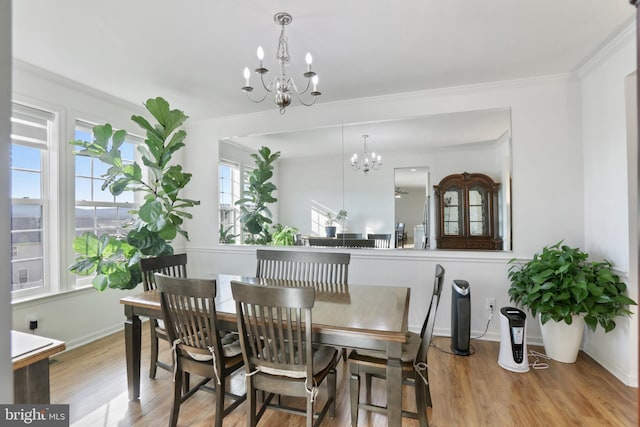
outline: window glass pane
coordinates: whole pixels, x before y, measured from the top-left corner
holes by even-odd
[[[42,229],[42,207],[39,205],[24,205],[12,204],[11,209],[11,230],[27,230]]]
[[[17,252],[16,256],[11,258],[16,260],[28,258],[43,257],[42,231],[18,231],[11,233],[11,239],[12,251]]]
[[[104,229],[108,228],[115,229],[118,225],[118,209],[114,207],[112,208],[96,208],[97,227],[100,229]]]
[[[122,228],[126,228],[130,226],[132,223],[132,216],[129,212],[130,208],[118,208],[118,217]]]
[[[76,206],[75,213],[75,223],[76,229],[93,229],[95,225],[94,218],[94,214],[95,208],[89,207]]]
[[[92,159],[93,161],[93,176],[96,177],[100,177],[105,174],[106,174],[110,166],[103,162],[96,159]]]
[[[108,202],[114,202],[114,196],[110,193],[108,188],[102,190],[101,188],[105,181],[101,179],[94,179],[92,184],[93,190],[93,201]]]
[[[76,178],[75,190],[76,192],[76,200],[85,201],[92,201],[91,190],[92,180],[88,178]]]
[[[76,175],[84,176],[89,177],[91,176],[91,158],[86,156],[81,156],[77,155],[73,158],[75,158],[75,171]]]
[[[125,142],[120,146],[120,150],[122,159],[131,162],[135,159],[135,145],[131,143]]]
[[[30,289],[41,287],[44,285],[43,278],[43,259],[37,259],[14,262],[11,265],[11,291]]]
[[[75,133],[75,139],[78,140],[89,142],[91,141],[91,132],[87,130],[83,129],[76,128]]]
[[[128,203],[133,204],[134,202],[134,192],[130,191],[125,191],[119,195],[115,197],[116,203]]]
[[[13,170],[11,172],[11,197],[15,199],[26,198],[39,200],[41,197],[41,184],[40,179],[42,175],[38,172],[32,172]]]
[[[41,149],[23,146],[16,144],[11,144],[11,165],[13,168],[26,169],[41,171]]]

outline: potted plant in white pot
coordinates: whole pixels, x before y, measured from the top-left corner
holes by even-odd
[[[626,296],[626,286],[613,271],[610,261],[588,261],[588,254],[579,249],[563,245],[562,241],[552,246],[544,247],[541,254],[535,254],[532,260],[522,263],[514,259],[509,261],[510,266],[508,274],[511,284],[508,293],[512,302],[529,309],[534,316],[539,316],[543,341],[547,355],[555,360],[566,363],[575,363],[581,342],[585,323],[590,330],[595,331],[599,324],[606,333],[614,329],[616,324],[614,319],[619,316],[628,316],[632,313],[627,307],[637,303]]]
[[[344,210],[340,210],[335,217],[333,212],[330,211],[325,214],[326,220],[325,233],[326,231],[326,237],[331,238],[335,237],[337,228],[334,224],[335,222],[339,222],[344,230],[344,223],[347,217],[347,212]]]

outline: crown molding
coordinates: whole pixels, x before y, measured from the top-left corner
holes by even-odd
[[[62,76],[53,72],[15,58],[12,58],[12,66],[15,74],[18,72],[36,77],[53,84],[94,97],[125,108],[143,110],[143,106],[120,98],[70,79]]]
[[[634,41],[636,34],[636,23],[634,18],[631,22],[624,27],[622,31],[621,31],[612,38],[601,45],[576,68],[576,73],[581,80],[590,73],[598,66],[604,62],[626,45],[628,43]]]

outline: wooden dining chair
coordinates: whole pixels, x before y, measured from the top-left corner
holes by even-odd
[[[329,346],[312,345],[312,308],[315,302],[315,287],[284,287],[246,284],[238,281],[232,281],[231,286],[233,297],[235,301],[242,352],[246,369],[248,413],[248,426],[254,427],[268,407],[272,407],[305,414],[307,427],[318,426],[328,411],[332,418],[335,414],[336,378],[336,365],[339,359],[337,350]],[[281,395],[307,398],[305,411],[289,407],[271,405],[274,395]],[[319,413],[315,414],[315,405],[319,387],[327,379],[328,398]],[[268,394],[257,413],[256,391],[262,391]]]
[[[141,259],[139,263],[143,280],[143,287],[145,291],[156,289],[154,273],[160,273],[176,277],[187,277],[187,272],[186,268],[187,260],[187,254],[174,254],[163,256]],[[150,335],[151,339],[150,344],[150,362],[149,377],[154,379],[157,371],[157,367],[170,371],[173,369],[171,365],[158,360],[159,342],[160,339],[168,341],[163,321],[151,318],[150,321]]]
[[[331,292],[345,292],[348,281],[348,269],[350,261],[350,253],[313,252],[309,251],[290,251],[257,249],[256,254],[257,261],[256,268],[256,277],[270,279],[285,280],[313,284],[318,291]]]
[[[427,365],[427,356],[433,332],[436,315],[444,280],[445,269],[437,263],[435,271],[434,285],[425,319],[422,326],[420,334],[410,332],[407,341],[403,346],[401,355],[403,383],[414,386],[417,413],[402,411],[403,416],[419,420],[420,427],[428,427],[426,408],[433,406],[429,387]],[[371,398],[371,387],[372,377],[385,379],[387,358],[383,352],[358,350],[351,353],[349,357],[350,376],[351,425],[357,427],[357,422],[359,407],[369,411],[387,413],[387,407],[373,404],[369,401],[360,403],[360,374],[365,374],[365,391],[367,400]]]
[[[362,237],[362,233],[337,233],[336,236],[337,239],[361,239]]]
[[[167,335],[172,345],[172,352],[175,366],[173,379],[174,383],[173,403],[170,415],[170,427],[176,426],[181,404],[209,382],[213,381],[216,397],[215,427],[222,427],[223,418],[246,399],[246,395],[240,396],[227,392],[227,378],[244,365],[239,341],[236,335],[227,339],[222,339],[216,315],[215,300],[217,289],[215,280],[179,278],[156,273],[155,278],[161,298],[161,306],[165,321]],[[205,378],[193,387],[188,387],[190,374]],[[225,396],[230,398],[234,401],[225,409]]]
[[[390,248],[391,242],[391,234],[367,234],[367,239],[372,240],[374,240],[376,249],[377,248]]]

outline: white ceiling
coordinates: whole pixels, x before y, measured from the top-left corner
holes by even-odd
[[[288,74],[297,77],[302,75],[305,52],[310,51],[320,78],[319,89],[323,93],[318,102],[328,102],[386,94],[570,72],[575,70],[600,47],[632,22],[635,9],[627,0],[478,0],[473,2],[458,0],[348,0],[301,1],[215,0],[15,0],[13,4],[13,50],[16,58],[129,101],[139,104],[150,97],[163,96],[194,119],[247,113],[275,108],[272,103],[250,104],[240,90],[244,82],[240,74],[244,67],[256,68],[255,48],[261,44],[266,51],[265,66],[275,72],[275,51],[279,30],[272,20],[274,13],[284,11],[292,13],[293,21],[287,29],[292,59]]]
[[[486,143],[491,144],[511,130],[511,117],[509,108],[473,111],[413,117],[404,119],[349,124],[276,133],[229,138],[230,141],[255,151],[266,145],[273,151],[281,151],[281,158],[296,158],[314,156],[323,156],[357,152],[362,153],[364,145],[362,135],[368,135],[367,144],[369,152],[376,152],[383,155],[392,152],[403,152],[430,151],[456,148],[463,148],[468,144]]]

